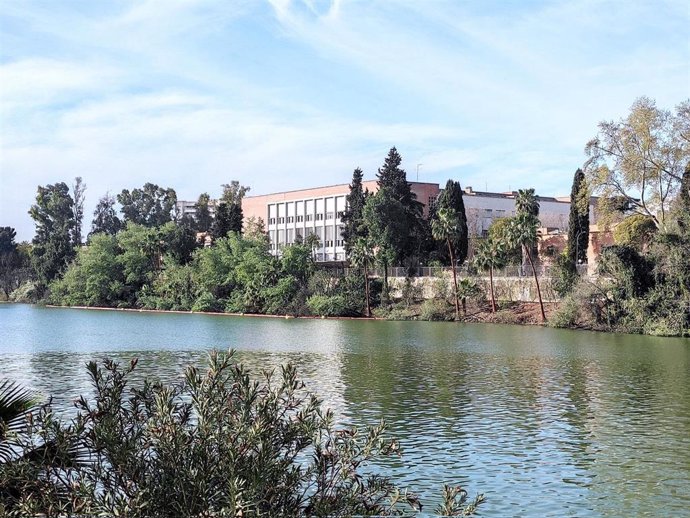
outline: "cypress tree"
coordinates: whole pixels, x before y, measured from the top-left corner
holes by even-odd
[[[568,241],[568,258],[571,265],[575,266],[580,263],[586,263],[589,238],[589,208],[588,189],[584,173],[581,169],[577,169],[574,176],[571,194],[571,201],[569,218]]]
[[[392,251],[394,261],[399,264],[405,263],[409,264],[414,261],[414,256],[419,243],[422,212],[422,204],[416,200],[416,195],[411,191],[411,187],[406,178],[406,172],[400,167],[402,159],[394,146],[389,152],[382,168],[379,168],[377,176],[379,189],[375,196],[382,201],[380,208],[380,216],[386,219],[382,222],[390,231],[386,233],[388,242],[385,247]]]
[[[364,192],[362,184],[363,174],[361,168],[356,168],[353,173],[352,182],[350,185],[350,191],[346,198],[347,206],[341,218],[343,226],[341,234],[344,241],[346,254],[349,257],[358,238],[366,236],[366,230],[363,223],[363,212],[364,206],[368,192]]]
[[[460,265],[466,260],[468,252],[468,243],[469,239],[466,212],[464,204],[463,193],[460,183],[453,180],[448,180],[446,184],[445,188],[438,201],[438,211],[444,209],[454,211],[457,215],[459,222],[459,230],[451,242],[453,249],[453,255],[457,264]]]

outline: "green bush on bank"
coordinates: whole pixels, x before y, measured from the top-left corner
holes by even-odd
[[[182,384],[164,385],[147,380],[141,386],[132,386],[130,378],[137,360],[124,367],[107,359],[101,367],[92,362],[87,367],[96,393],[79,398],[76,418],[65,424],[52,413],[50,405],[31,411],[23,426],[14,426],[11,439],[16,455],[0,457],[0,515],[9,517],[32,516],[127,516],[132,518],[221,516],[249,518],[263,516],[354,516],[398,515],[421,508],[415,496],[402,490],[384,475],[364,474],[368,462],[383,457],[401,454],[397,442],[386,437],[384,424],[365,430],[336,428],[332,412],[322,410],[322,401],[307,391],[291,365],[283,366],[278,373],[265,372],[255,381],[246,368],[232,361],[232,356],[213,352],[207,369],[188,367]],[[445,486],[439,512],[460,516],[472,513],[483,500],[481,495],[468,503],[466,491]],[[0,384],[0,429],[4,430],[6,410]]]

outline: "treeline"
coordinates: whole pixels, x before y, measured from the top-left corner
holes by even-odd
[[[64,183],[40,187],[30,213],[37,226],[32,245],[17,245],[12,227],[0,229],[3,294],[17,300],[44,300],[55,304],[301,315],[372,315],[402,318],[460,319],[468,298],[474,298],[479,311],[499,313],[506,305],[494,295],[494,270],[517,263],[533,276],[543,322],[547,317],[541,295],[538,252],[539,202],[534,189],[519,190],[515,197],[516,215],[493,221],[486,238],[471,237],[460,183],[449,179],[437,201],[424,210],[412,191],[396,148],[391,149],[377,173],[377,190],[373,193],[363,189],[363,171],[355,168],[342,219],[342,237],[352,274],[341,278],[317,264],[314,259],[320,244],[314,233],[280,249],[279,257],[273,257],[262,221],[242,221],[242,200],[248,189],[233,180],[214,201],[206,192],[199,196],[193,216],[177,214],[175,190],[151,184],[99,199],[85,247],[82,236],[84,185],[78,177],[71,189]],[[567,248],[555,258],[548,286],[566,299],[551,324],[595,329],[679,335],[687,334],[690,327],[690,221],[690,100],[680,104],[675,113],[657,108],[652,100],[640,98],[624,120],[600,123],[599,134],[586,145],[587,161],[573,176]],[[452,289],[439,289],[437,300],[427,301],[417,311],[408,311],[411,303],[420,303],[409,281],[403,309],[392,299],[387,274],[389,266],[405,266],[411,273],[420,265],[450,266]],[[601,251],[595,275],[579,277],[588,259],[591,194],[600,194],[595,206],[599,227],[614,229],[615,245]],[[457,269],[469,259],[467,270],[488,276],[488,284],[481,279],[458,279]],[[369,278],[373,267],[383,272],[381,280]],[[196,239],[199,232],[210,246]]]

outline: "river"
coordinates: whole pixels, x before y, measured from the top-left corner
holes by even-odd
[[[385,416],[391,434],[401,440],[403,457],[383,467],[397,482],[419,492],[432,511],[443,482],[463,485],[471,493],[484,492],[487,498],[480,516],[690,516],[690,339],[670,339],[504,325],[251,318],[206,315],[97,311],[0,304],[0,377],[15,379],[53,398],[56,406],[67,413],[73,398],[90,390],[84,363],[107,356],[121,359],[140,358],[138,372],[167,381],[179,380],[185,365],[203,362],[209,349],[237,349],[238,358],[256,371],[292,361],[310,388],[319,394],[343,422],[360,425],[375,423]]]

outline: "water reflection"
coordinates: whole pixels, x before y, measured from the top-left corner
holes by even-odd
[[[0,365],[2,376],[13,378],[54,397],[56,405],[68,410],[73,399],[91,388],[83,364],[106,355],[124,361],[139,356],[138,377],[152,376],[164,381],[179,381],[186,364],[203,364],[210,348],[238,348],[237,358],[255,372],[275,368],[288,361],[295,363],[310,388],[320,394],[342,422],[360,425],[374,423],[386,416],[392,434],[401,439],[405,455],[382,466],[402,483],[421,490],[426,500],[434,499],[442,482],[460,483],[489,494],[483,516],[608,516],[647,515],[690,516],[690,341],[499,326],[302,320],[243,319],[193,315],[154,315],[43,309],[0,305]]]

